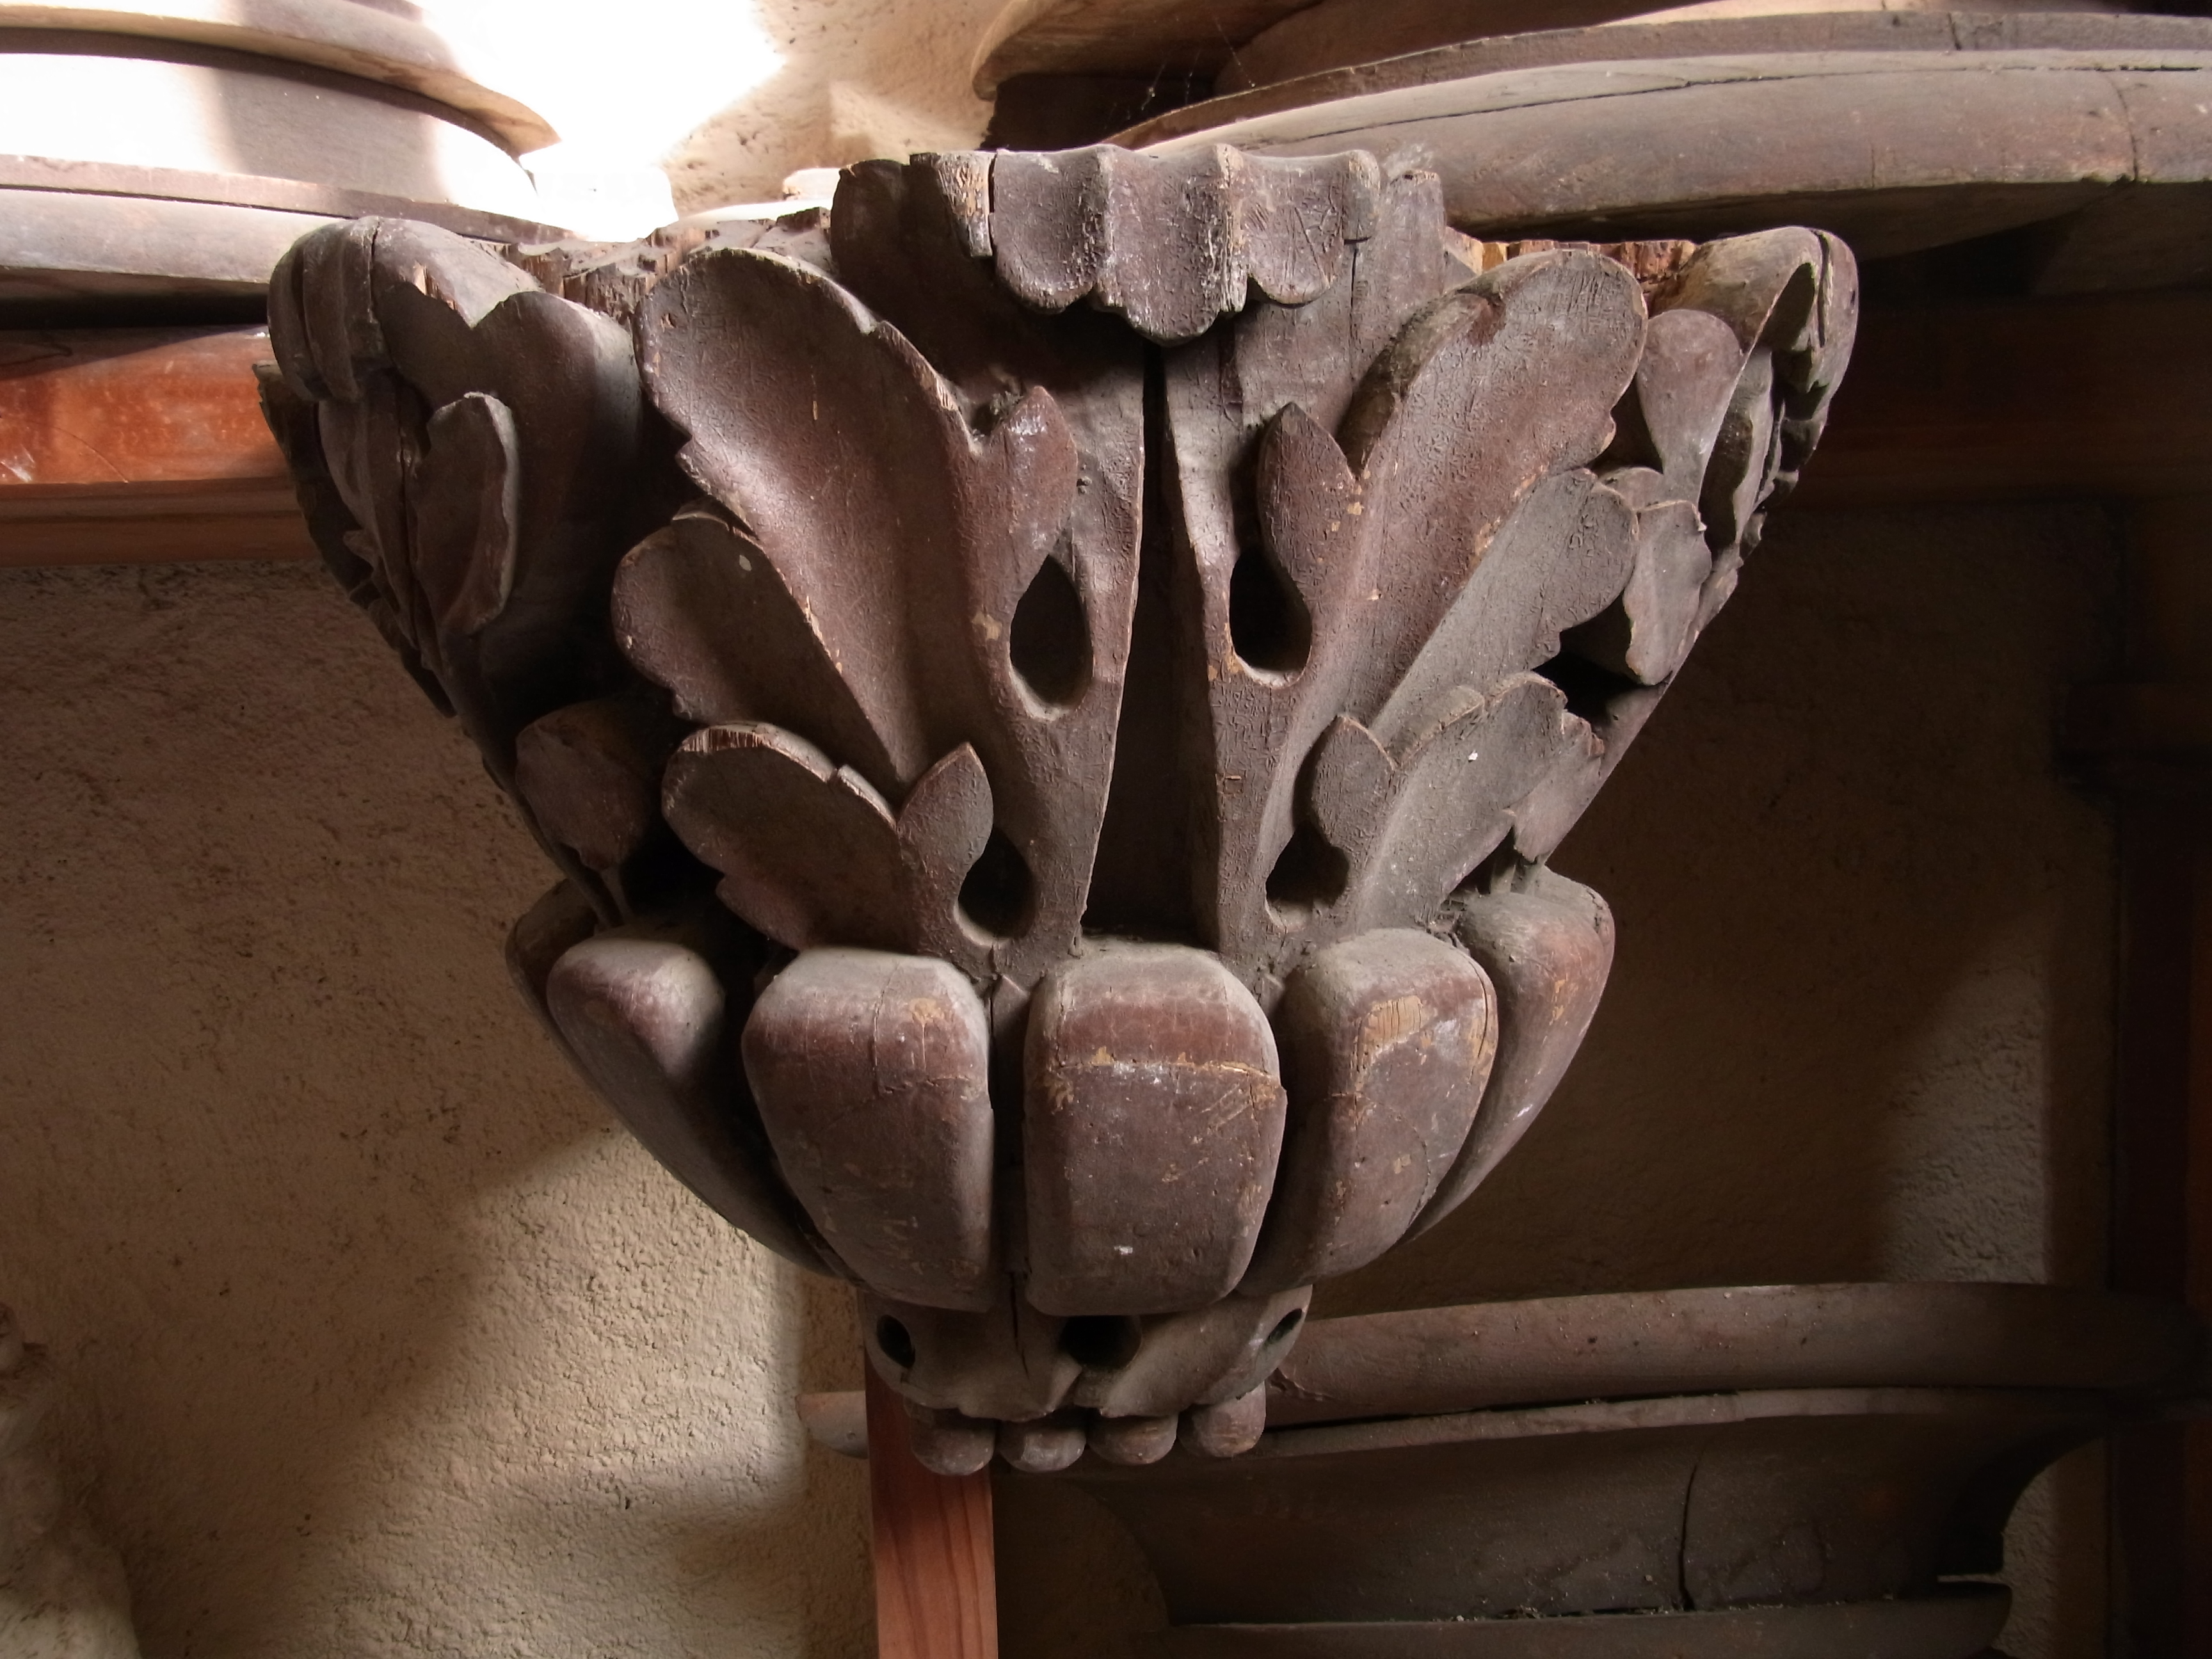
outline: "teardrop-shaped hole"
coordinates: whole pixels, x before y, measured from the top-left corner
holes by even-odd
[[[1238,658],[1249,668],[1265,674],[1287,678],[1301,672],[1309,657],[1312,637],[1311,616],[1301,594],[1264,550],[1248,546],[1241,554],[1231,578],[1229,610],[1231,641]]]
[[[1349,880],[1349,865],[1346,855],[1309,824],[1301,823],[1273,866],[1266,885],[1269,903],[1279,911],[1296,914],[1326,906],[1342,896]]]
[[[1012,668],[1033,696],[1042,704],[1065,708],[1079,701],[1091,682],[1091,647],[1085,611],[1072,575],[1058,558],[1046,558],[1017,608],[1010,629],[1009,649]]]
[[[1125,1368],[1136,1358],[1142,1345],[1142,1332],[1134,1318],[1115,1316],[1079,1316],[1068,1318],[1061,1330],[1060,1343],[1062,1352],[1090,1370],[1118,1370]]]
[[[892,1364],[902,1370],[911,1370],[919,1356],[911,1334],[902,1322],[887,1314],[878,1319],[875,1331],[877,1346]]]
[[[959,900],[960,908],[969,922],[981,933],[1000,938],[1014,937],[1027,924],[1034,904],[1034,882],[1028,866],[1017,848],[1003,831],[994,828],[983,852],[963,880]]]

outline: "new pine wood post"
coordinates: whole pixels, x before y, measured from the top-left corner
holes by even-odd
[[[907,1415],[902,1400],[869,1369],[866,1380],[874,1578],[879,1659],[995,1659],[998,1652],[992,1495],[988,1469],[958,1479],[933,1474],[915,1460],[909,1447]]]

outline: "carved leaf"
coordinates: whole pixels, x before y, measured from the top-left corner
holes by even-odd
[[[775,647],[793,656],[819,646],[880,747],[896,799],[942,755],[969,744],[981,760],[1012,862],[991,954],[996,969],[1024,983],[1073,947],[1111,767],[1134,570],[1118,549],[1095,553],[1067,536],[1082,468],[1075,441],[1051,393],[1036,388],[975,410],[901,337],[821,274],[768,255],[710,252],[659,285],[641,308],[639,329],[647,376],[659,405],[690,434],[684,463],[745,528],[793,603],[780,617],[755,610],[764,626],[804,617],[811,636]],[[647,672],[667,684],[684,677],[659,647],[686,624],[665,615],[652,626],[635,606],[625,630]],[[720,646],[734,680],[750,639],[738,635]],[[857,767],[867,756],[838,753],[837,763]]]
[[[1349,262],[1347,248],[1371,234],[1379,173],[1373,158],[1359,151],[1328,158],[1284,160],[1251,156],[1222,145],[1168,156],[1142,155],[1113,145],[1047,155],[1003,153],[993,161],[988,216],[977,204],[964,215],[971,247],[988,247],[1008,289],[1030,306],[1055,313],[1085,299],[1121,316],[1146,337],[1167,343],[1192,339],[1248,304],[1248,286],[1281,304],[1303,305],[1330,289]]]
[[[1358,925],[1331,903],[1270,908],[1267,886],[1295,836],[1293,787],[1306,757],[1334,720],[1377,720],[1480,569],[1500,550],[1499,531],[1544,479],[1587,466],[1611,440],[1610,412],[1635,371],[1644,331],[1642,294],[1626,268],[1595,255],[1564,251],[1510,262],[1428,306],[1384,349],[1345,413],[1341,446],[1301,411],[1287,410],[1271,425],[1259,451],[1256,513],[1260,544],[1230,573],[1203,569],[1209,735],[1216,767],[1241,785],[1220,798],[1211,830],[1216,860],[1205,921],[1231,961],[1262,969]],[[1422,672],[1422,685],[1486,691],[1498,678],[1535,665],[1503,650],[1496,665],[1434,657]],[[1501,627],[1531,642],[1589,614],[1525,617],[1479,627],[1480,601],[1450,641],[1476,651]],[[1602,550],[1600,609],[1627,576],[1626,548]],[[1445,892],[1468,872],[1464,866],[1444,876]]]

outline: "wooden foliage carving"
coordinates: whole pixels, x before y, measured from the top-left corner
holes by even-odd
[[[575,304],[475,246],[418,226],[368,220],[307,238],[278,273],[265,399],[331,567],[433,695],[458,714],[568,879],[514,931],[514,974],[580,1068],[663,1162],[731,1222],[799,1265],[859,1281],[870,1364],[909,1401],[916,1454],[945,1472],[1244,1451],[1264,1426],[1261,1386],[1295,1340],[1312,1287],[1443,1219],[1497,1166],[1557,1086],[1595,1011],[1613,948],[1604,900],[1547,866],[1733,590],[1768,511],[1807,464],[1851,348],[1856,276],[1833,238],[1784,228],[1698,246],[1478,246],[1446,228],[1436,178],[1363,155],[1261,160],[1222,147],[1163,159],[1103,148],[1055,155],[954,154],[849,169],[828,221],[593,255]]]

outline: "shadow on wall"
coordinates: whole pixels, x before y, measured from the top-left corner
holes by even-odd
[[[2117,550],[2102,512],[2084,508],[1783,517],[1649,732],[1559,856],[1561,868],[1608,896],[1619,918],[1620,957],[1591,1036],[1555,1100],[1491,1182],[1437,1231],[1322,1292],[1316,1312],[1339,1313],[1513,1296],[1711,1284],[1871,1279],[2020,1279],[2101,1284],[2113,915],[2112,836],[2105,811],[2057,775],[2051,744],[2058,696],[2068,684],[2111,672]]]
[[[2051,744],[2057,695],[2069,682],[2110,674],[2115,650],[2116,538],[2099,508],[2037,507],[1903,514],[1784,515],[1662,713],[1559,857],[1562,869],[1607,894],[1619,917],[1620,953],[1605,1003],[1575,1069],[1523,1143],[1451,1222],[1317,1296],[1317,1315],[1613,1289],[1853,1279],[2103,1279],[2113,846],[2104,811],[2057,775]],[[1005,1589],[1010,1659],[1105,1659],[1163,1616],[1147,1586],[1128,1583],[1132,1546],[1073,1494],[1039,1498],[1033,1483],[1014,1494],[1006,1525],[1020,1539],[1060,1528],[1066,1557],[1039,1559],[1048,1582]],[[2017,1611],[2003,1645],[2017,1659],[2086,1659],[2102,1651],[2102,1487],[2094,1450],[2046,1475],[2010,1534]]]
[[[95,1511],[129,1565],[145,1651],[167,1659],[537,1653],[860,1656],[868,1651],[864,1470],[806,1449],[787,1405],[793,1391],[858,1382],[844,1292],[809,1284],[723,1227],[647,1160],[582,1089],[504,980],[503,932],[550,877],[458,734],[430,711],[317,568],[244,566],[0,574],[0,720],[9,786],[0,798],[0,1286],[76,1381],[72,1462],[106,1471]]]

